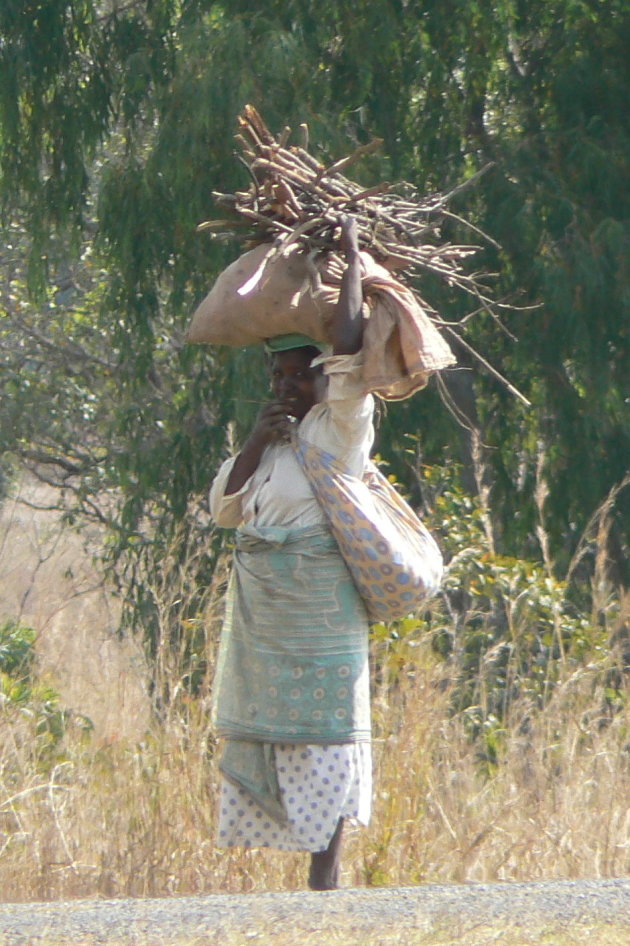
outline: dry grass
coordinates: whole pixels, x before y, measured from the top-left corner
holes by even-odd
[[[430,639],[410,637],[393,647],[387,642],[375,643],[374,716],[375,789],[373,822],[368,829],[347,828],[343,882],[345,886],[413,884],[425,882],[511,881],[611,877],[630,875],[630,703],[623,697],[610,701],[609,685],[615,658],[600,648],[581,662],[564,661],[552,695],[537,707],[529,697],[514,698],[503,723],[498,760],[490,766],[481,757],[462,713],[454,713],[449,665],[432,651]],[[212,760],[214,741],[209,716],[209,679],[196,699],[188,697],[168,648],[158,648],[158,684],[173,697],[161,719],[150,723],[142,739],[91,736],[71,726],[57,747],[42,750],[42,738],[27,708],[0,702],[0,887],[4,901],[52,900],[79,897],[136,897],[303,889],[307,856],[265,851],[218,851],[214,845],[217,772]],[[601,567],[595,604],[611,639],[630,622],[630,601],[606,588]],[[206,657],[212,667],[220,616],[224,574],[217,572],[203,623]],[[154,589],[161,601],[166,639],[170,607],[191,579],[185,567],[175,582],[166,561]],[[489,939],[477,942],[529,943],[528,938]],[[571,942],[552,930],[548,944]]]
[[[525,930],[517,927],[508,928],[484,924],[476,927],[430,933],[410,930],[384,931],[360,937],[342,932],[326,934],[326,941],[332,946],[355,946],[359,942],[364,946],[463,946],[552,946],[627,946],[628,928],[614,924],[582,924],[568,930],[550,926],[541,926]],[[242,937],[225,946],[243,946],[247,942],[258,944],[272,943],[276,946],[293,946],[296,940],[277,934],[246,940]],[[304,946],[320,946],[322,933],[308,933],[304,936],[300,935],[300,943]]]
[[[501,762],[490,776],[480,770],[478,757],[460,717],[449,713],[449,688],[426,642],[414,649],[414,663],[403,667],[396,686],[375,693],[375,807],[370,829],[351,828],[347,833],[344,884],[365,885],[622,876],[630,873],[630,713],[627,706],[604,718],[600,669],[586,667],[563,681],[544,711],[514,705]],[[70,729],[52,759],[38,758],[32,720],[10,707],[4,706],[0,755],[0,880],[4,901],[99,896],[151,896],[298,889],[304,885],[304,856],[270,852],[218,852],[213,845],[216,789],[207,707],[202,700],[182,703],[163,725],[155,724],[140,743],[110,740],[94,744]]]
[[[628,946],[628,927],[611,924],[581,924],[568,930],[550,926],[540,926],[526,930],[517,927],[505,928],[486,924],[472,928],[466,927],[456,930],[428,933],[417,930],[383,930],[370,934],[326,930],[326,943],[330,946],[383,946],[466,946],[595,946]],[[276,928],[268,933],[255,933],[225,938],[225,934],[215,941],[223,946],[244,946],[249,943],[255,946],[265,946],[272,943],[276,946],[295,946],[295,929],[286,934]],[[300,931],[299,938],[301,946],[321,946],[322,931],[304,932]],[[204,939],[196,942],[182,943],[178,946],[205,946],[213,940]]]

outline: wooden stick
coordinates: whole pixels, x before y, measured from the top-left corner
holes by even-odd
[[[383,143],[383,139],[376,138],[367,144],[360,146],[351,154],[344,158],[338,160],[321,171],[318,176],[320,179],[325,176],[330,176],[343,170],[364,156],[376,150],[381,147]]]
[[[506,331],[497,314],[497,309],[506,307],[504,302],[495,302],[483,281],[488,275],[464,270],[464,260],[478,250],[478,246],[443,243],[438,226],[444,220],[451,220],[468,229],[496,248],[499,244],[478,227],[449,209],[448,204],[465,190],[471,187],[494,166],[491,162],[446,193],[419,195],[409,184],[399,183],[398,192],[388,181],[364,189],[344,176],[343,172],[382,145],[380,138],[358,147],[351,154],[325,165],[308,152],[308,126],[299,126],[303,139],[298,145],[287,147],[291,132],[288,126],[275,139],[255,108],[247,104],[239,118],[239,134],[235,137],[253,186],[234,195],[214,194],[217,202],[231,207],[241,218],[238,224],[256,223],[275,236],[257,272],[240,291],[245,291],[261,277],[267,264],[296,245],[311,259],[313,254],[326,253],[330,264],[336,258],[339,215],[351,208],[356,219],[360,245],[379,258],[396,258],[409,276],[418,271],[431,273],[454,290],[472,296],[476,301],[475,313],[487,311],[502,331]],[[486,370],[523,403],[529,406],[529,402],[495,367],[460,336],[462,324],[449,325],[419,297],[414,288],[407,286],[440,330],[451,336]],[[211,232],[230,227],[233,221],[209,220],[198,227]]]
[[[461,335],[450,326],[444,323],[442,319],[438,317],[437,322],[443,326],[445,331],[466,349],[489,373],[503,384],[509,392],[519,399],[526,407],[532,407],[531,402],[495,368],[468,343],[463,339]]]

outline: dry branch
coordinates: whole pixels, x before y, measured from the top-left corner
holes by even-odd
[[[337,253],[340,217],[351,212],[356,220],[360,247],[381,263],[411,276],[419,272],[435,275],[448,286],[471,297],[478,312],[485,311],[496,317],[495,303],[484,281],[489,275],[466,271],[462,263],[480,248],[476,245],[455,245],[443,240],[440,231],[441,222],[449,218],[467,227],[478,237],[496,247],[496,242],[448,208],[449,201],[474,184],[492,165],[488,165],[445,194],[436,193],[421,198],[409,184],[384,182],[365,189],[340,173],[383,144],[378,138],[325,166],[307,151],[308,133],[306,126],[300,126],[304,146],[288,145],[291,130],[285,127],[277,141],[254,107],[247,104],[238,119],[239,129],[236,140],[241,152],[236,157],[246,168],[251,181],[250,188],[232,194],[214,193],[216,203],[236,213],[236,221],[211,220],[199,225],[215,237],[222,228],[230,233],[236,222],[251,226],[249,245],[270,242],[270,258],[298,242],[311,257]],[[504,384],[511,393],[527,404],[527,399],[466,342],[465,347],[481,366]],[[436,316],[435,324],[445,331],[445,322]],[[431,312],[431,307],[421,299],[424,308]]]
[[[240,152],[237,159],[246,167],[252,183],[249,189],[230,194],[213,194],[218,203],[259,226],[252,234],[253,243],[289,238],[295,243],[294,231],[298,231],[298,240],[308,250],[333,251],[337,249],[338,225],[341,214],[350,212],[357,219],[360,246],[380,261],[402,263],[408,269],[429,270],[468,291],[481,290],[476,278],[466,274],[460,264],[464,257],[479,248],[455,246],[441,240],[439,229],[449,200],[476,181],[486,168],[446,194],[433,194],[421,199],[408,184],[393,185],[387,181],[365,189],[340,173],[383,144],[378,138],[328,165],[322,164],[302,147],[287,145],[291,130],[285,128],[277,141],[256,110],[248,104],[239,118],[239,132],[236,137]],[[208,221],[199,228],[215,231],[221,228],[221,221]],[[235,225],[226,219],[224,226],[227,230]]]

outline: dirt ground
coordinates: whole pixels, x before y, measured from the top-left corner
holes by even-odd
[[[630,940],[630,880],[614,880],[421,886],[337,891],[323,894],[304,892],[143,900],[85,901],[70,903],[0,905],[0,946],[71,946],[122,946],[130,943],[139,946],[243,946],[248,943],[282,946],[321,946],[322,941],[332,946],[462,946],[625,946]]]

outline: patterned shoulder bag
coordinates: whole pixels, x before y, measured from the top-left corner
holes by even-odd
[[[300,438],[294,444],[297,458],[317,498],[324,510],[343,557],[364,601],[371,622],[386,622],[404,617],[422,605],[439,588],[443,567],[442,556],[435,541],[419,518],[377,467],[371,463],[362,480],[351,474],[329,453]]]

